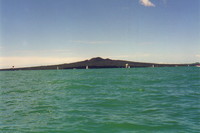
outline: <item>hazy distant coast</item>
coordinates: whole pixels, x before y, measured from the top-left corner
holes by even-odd
[[[120,60],[104,59],[100,57],[96,57],[89,60],[87,60],[71,63],[62,64],[54,65],[43,66],[29,67],[14,68],[0,69],[0,71],[5,71],[22,70],[46,70],[63,69],[86,69],[103,68],[129,68],[146,67],[171,67],[188,66],[194,66],[197,64],[165,64],[151,63],[137,62],[122,60]]]

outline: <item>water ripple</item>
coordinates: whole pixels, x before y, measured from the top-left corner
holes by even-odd
[[[119,133],[173,133],[177,132],[186,133],[196,133],[200,131],[199,125],[200,103],[200,84],[199,80],[200,76],[200,69],[189,67],[166,68],[150,68],[128,69],[101,69],[75,70],[23,71],[1,72],[0,77],[0,130],[4,133],[54,133],[102,133],[108,133],[112,132]]]

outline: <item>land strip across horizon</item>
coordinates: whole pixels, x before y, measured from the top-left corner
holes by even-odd
[[[122,60],[113,60],[108,58],[104,59],[100,57],[97,57],[82,61],[71,63],[59,64],[55,65],[39,66],[29,67],[25,67],[15,68],[14,66],[11,68],[0,69],[0,71],[6,71],[23,70],[43,70],[68,69],[87,69],[104,68],[130,68],[147,67],[170,67],[187,66],[199,66],[199,63],[185,64],[165,64],[153,63],[137,62]]]

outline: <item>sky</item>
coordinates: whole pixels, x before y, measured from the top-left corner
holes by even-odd
[[[164,63],[192,63],[200,61],[200,0],[0,0],[0,68],[8,68],[13,66],[18,67],[57,64],[68,63],[98,57],[124,60],[145,62]]]

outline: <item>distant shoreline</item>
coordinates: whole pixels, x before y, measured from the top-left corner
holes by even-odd
[[[0,71],[9,71],[26,70],[49,70],[66,69],[92,69],[109,68],[130,68],[147,67],[172,67],[189,66],[194,66],[198,65],[198,63],[188,64],[162,64],[152,63],[136,62],[121,60],[120,60],[104,59],[100,57],[96,57],[89,60],[86,60],[72,63],[62,64],[54,65],[40,66],[30,67],[10,68],[0,69]]]

